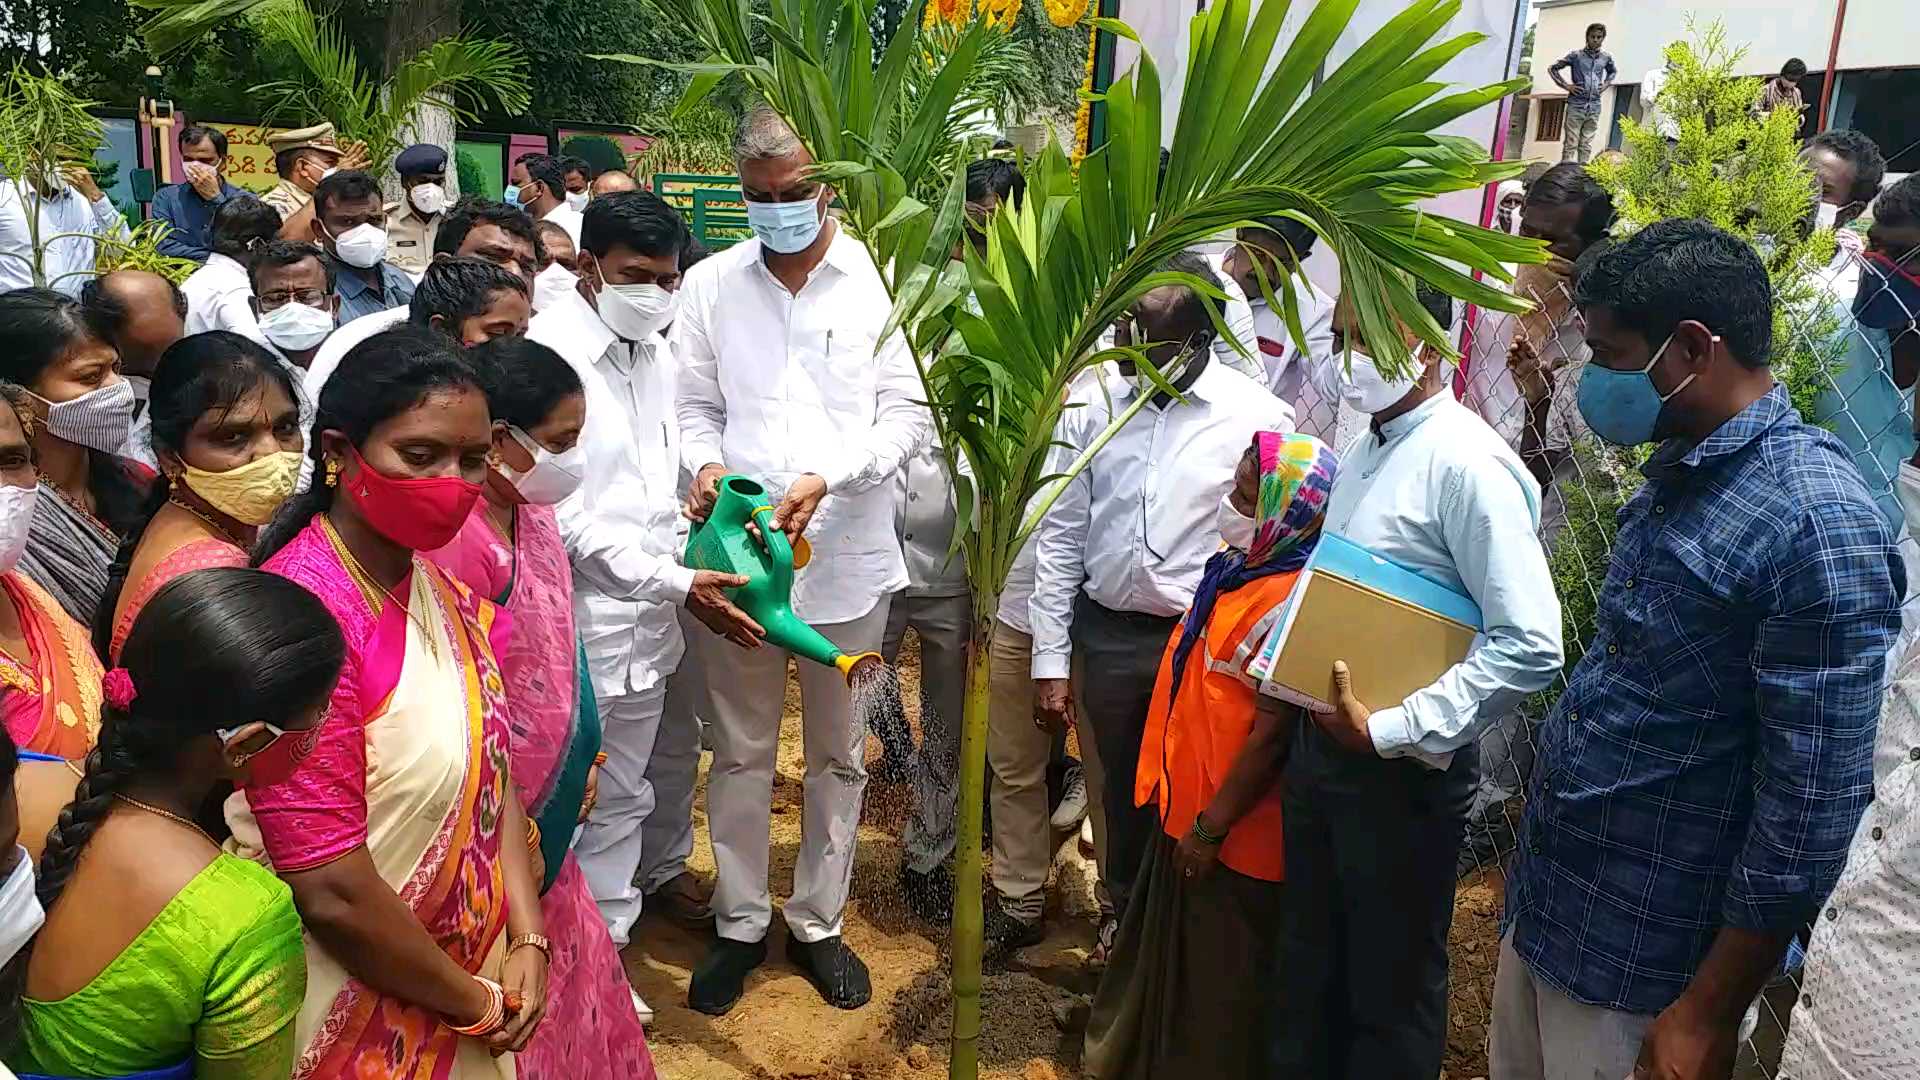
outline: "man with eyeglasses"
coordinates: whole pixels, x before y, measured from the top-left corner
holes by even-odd
[[[1035,532],[1036,567],[1031,617],[1035,723],[1059,729],[1079,716],[1100,875],[1113,910],[1101,926],[1100,951],[1109,949],[1155,824],[1153,810],[1138,808],[1132,796],[1140,746],[1159,665],[1171,630],[1191,603],[1207,560],[1221,545],[1217,511],[1247,444],[1256,431],[1292,432],[1293,410],[1257,382],[1217,361],[1209,306],[1219,303],[1184,285],[1168,285],[1149,291],[1133,306],[1131,335],[1185,400],[1158,391],[1130,360],[1101,371],[1102,385],[1080,395],[1082,407],[1067,409],[1056,427],[1055,440],[1074,448],[1088,445],[1142,393],[1153,398],[1060,494]],[[1184,251],[1162,268],[1217,281],[1205,257]]]

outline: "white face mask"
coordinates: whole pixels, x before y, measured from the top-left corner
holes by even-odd
[[[1217,522],[1223,543],[1244,552],[1249,550],[1254,539],[1257,525],[1255,519],[1242,513],[1232,504],[1232,492],[1222,494],[1217,516]]]
[[[385,257],[388,241],[386,229],[368,222],[352,228],[334,239],[335,254],[343,261],[356,268],[365,269],[377,266]]]
[[[575,291],[579,278],[556,261],[535,276],[532,307],[535,312],[545,310]]]
[[[0,486],[0,574],[12,572],[16,567],[27,543],[37,501],[37,485],[24,487],[12,486]]]
[[[114,382],[70,400],[58,403],[48,402],[47,431],[63,440],[105,453],[117,453],[125,443],[131,430],[136,402],[131,384],[118,377]]]
[[[566,206],[577,212],[584,211],[590,199],[590,192],[568,192],[565,197]]]
[[[1420,374],[1418,354],[1413,359],[1413,370],[1408,376],[1390,380],[1381,373],[1372,357],[1356,349],[1351,354],[1351,373],[1342,390],[1343,400],[1358,412],[1372,414],[1385,410],[1401,400],[1417,384]]]
[[[318,347],[335,329],[335,317],[332,312],[296,302],[289,302],[260,316],[258,322],[263,334],[271,344],[284,351],[299,352]]]
[[[602,319],[615,334],[627,340],[639,341],[672,322],[677,308],[677,296],[654,284],[638,284],[602,285],[597,295],[596,307]]]
[[[509,434],[533,459],[533,466],[525,473],[518,473],[503,464],[500,470],[527,503],[538,505],[552,505],[563,501],[577,490],[584,477],[585,465],[583,447],[578,443],[566,450],[557,453],[546,448],[519,428],[509,425]]]
[[[409,189],[408,198],[414,209],[425,215],[437,214],[447,207],[447,196],[443,186],[436,183],[423,183]]]
[[[0,965],[8,962],[23,949],[44,923],[45,915],[37,896],[33,861],[23,847],[15,851],[16,864],[4,884],[0,886]]]

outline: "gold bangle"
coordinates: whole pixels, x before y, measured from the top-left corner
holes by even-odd
[[[530,932],[510,938],[508,952],[512,952],[523,946],[528,946],[538,949],[551,962],[551,942],[544,934]]]
[[[530,852],[538,850],[541,842],[541,834],[537,824],[533,819],[527,818],[527,844]]]

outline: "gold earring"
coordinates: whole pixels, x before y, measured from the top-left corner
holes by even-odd
[[[339,461],[329,459],[325,465],[325,485],[331,488],[336,486],[341,469]]]

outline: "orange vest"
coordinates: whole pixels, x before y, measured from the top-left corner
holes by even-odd
[[[1158,803],[1165,833],[1176,840],[1188,834],[1196,816],[1210,804],[1253,729],[1257,689],[1243,680],[1244,657],[1237,656],[1243,643],[1256,648],[1272,624],[1269,619],[1291,592],[1300,574],[1296,571],[1262,577],[1234,591],[1219,594],[1203,634],[1189,654],[1177,698],[1170,701],[1173,657],[1182,632],[1176,627],[1164,652],[1144,733],[1136,781],[1136,805]],[[1276,784],[1233,826],[1221,849],[1220,862],[1244,876],[1272,882],[1283,881],[1281,798]]]

